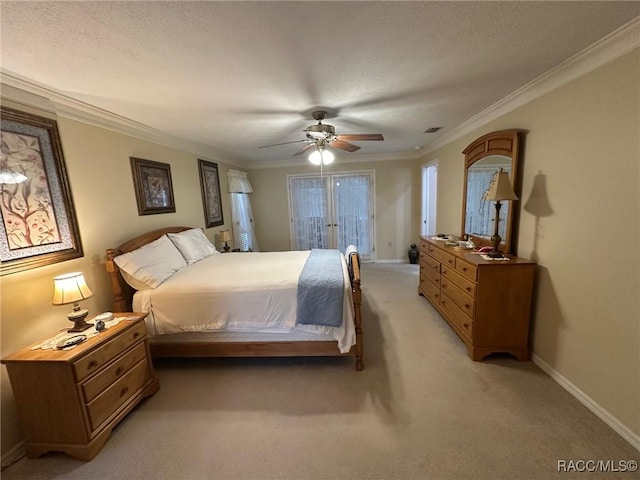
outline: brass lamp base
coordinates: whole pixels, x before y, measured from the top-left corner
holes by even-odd
[[[85,322],[85,318],[86,318],[88,314],[88,310],[75,310],[70,313],[67,317],[70,321],[74,323],[73,327],[66,331],[70,333],[75,332],[81,332],[87,329],[92,327],[92,325]]]
[[[497,234],[494,234],[491,238],[493,244],[493,248],[487,255],[491,258],[503,258],[504,256],[500,250],[498,248],[501,241],[501,237]]]

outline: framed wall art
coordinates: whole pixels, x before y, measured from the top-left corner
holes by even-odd
[[[171,172],[169,164],[148,160],[132,157],[130,157],[134,185],[139,215],[143,215],[167,213],[171,213],[176,211],[172,184]]]
[[[5,275],[84,256],[59,134],[56,121],[5,107],[0,107],[0,128],[1,146],[0,169],[0,210],[1,214],[0,229],[0,275]]]
[[[206,228],[218,226],[224,224],[222,206],[220,185],[219,181],[218,164],[198,159],[199,167],[200,181]]]

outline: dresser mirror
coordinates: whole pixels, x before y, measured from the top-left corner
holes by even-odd
[[[517,130],[504,130],[487,134],[475,140],[463,151],[465,158],[462,219],[462,234],[470,239],[478,246],[492,246],[491,237],[494,231],[495,211],[495,202],[483,201],[482,198],[488,187],[495,173],[501,168],[508,173],[515,193],[520,196],[518,181],[518,156],[520,136],[521,132]],[[512,247],[514,208],[511,201],[504,201],[500,211],[498,231],[501,237],[500,250],[505,253],[511,253]]]

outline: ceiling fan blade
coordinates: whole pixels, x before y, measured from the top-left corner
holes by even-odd
[[[345,142],[339,139],[341,137],[337,137],[339,138],[330,143],[330,146],[333,147],[343,150],[351,152],[353,152],[358,150],[362,147],[346,142]]]
[[[311,142],[310,143],[294,154],[293,156],[297,156],[302,154],[306,152],[308,150],[315,146],[315,143]]]
[[[384,140],[383,134],[341,134],[337,136],[339,140],[363,141],[380,141]]]
[[[258,149],[270,147],[278,146],[296,143],[307,142],[309,141],[306,139],[302,139],[304,140],[301,140],[286,142],[268,145],[260,146],[259,145]]]

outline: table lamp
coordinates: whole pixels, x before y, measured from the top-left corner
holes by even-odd
[[[225,243],[223,248],[225,252],[228,252],[230,248],[228,244],[229,241],[231,241],[231,235],[229,230],[222,230],[220,233],[220,241]]]
[[[495,201],[496,212],[495,217],[494,233],[491,239],[493,244],[493,248],[487,255],[492,258],[502,258],[503,256],[498,247],[502,239],[499,234],[499,214],[501,206],[501,201],[510,200],[519,200],[514,192],[509,179],[509,174],[501,168],[495,174],[487,190],[482,197],[482,201]]]
[[[67,332],[81,332],[93,326],[85,322],[89,310],[84,309],[80,310],[79,301],[89,298],[94,295],[90,289],[89,289],[81,272],[74,272],[54,277],[54,292],[52,304],[57,305],[73,304],[73,310],[66,316],[75,325]]]

